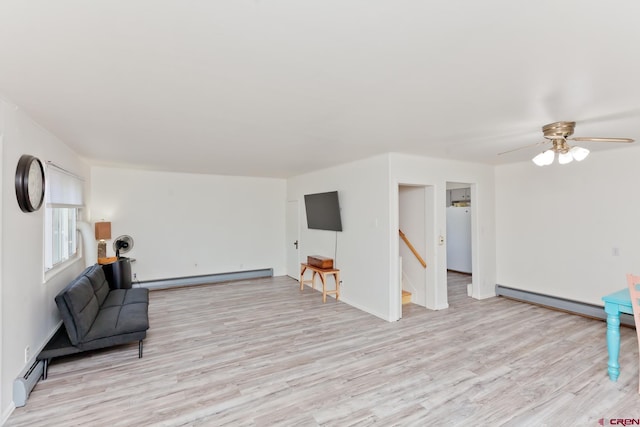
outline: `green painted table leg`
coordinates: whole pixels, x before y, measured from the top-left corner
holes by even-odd
[[[620,347],[620,312],[617,304],[605,303],[605,311],[607,314],[607,346],[609,358],[608,361],[608,370],[609,376],[612,381],[617,381],[620,371],[620,367],[618,362]]]

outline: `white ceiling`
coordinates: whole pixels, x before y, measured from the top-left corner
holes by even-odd
[[[575,136],[640,137],[640,2],[633,0],[452,1],[403,0],[0,0],[0,93],[93,163],[172,171],[255,176],[285,177],[390,151],[495,164],[527,160],[542,150],[539,146],[497,157],[498,152],[542,141],[541,125],[560,120],[578,121]],[[627,144],[583,143],[590,150],[617,148]]]

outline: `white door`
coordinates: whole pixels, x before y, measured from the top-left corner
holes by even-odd
[[[299,201],[297,200],[287,202],[286,223],[286,241],[287,275],[297,280],[299,279],[300,266],[299,255]]]

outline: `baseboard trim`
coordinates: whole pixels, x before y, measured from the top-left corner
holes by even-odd
[[[133,285],[150,289],[162,289],[186,286],[190,286],[225,282],[260,278],[273,277],[273,268],[261,269],[243,271],[220,273],[204,275],[162,279],[146,281],[136,282]]]
[[[496,296],[501,296],[516,300],[576,314],[595,319],[606,320],[606,314],[602,306],[595,305],[576,301],[547,295],[503,286],[497,284],[495,288]],[[633,316],[622,313],[620,317],[621,324],[635,327],[635,323]]]
[[[387,322],[392,322],[398,319],[389,319],[389,316],[385,314],[376,312],[370,309],[370,308],[354,302],[347,298],[341,295],[339,301],[357,309]],[[336,303],[336,301],[331,301],[331,303]],[[305,291],[307,290],[305,287]],[[321,289],[319,292],[321,293]],[[331,296],[333,295],[328,295]]]
[[[451,269],[447,269],[447,272],[451,272],[461,274],[472,276],[472,272],[463,271]]]
[[[12,400],[7,408],[3,413],[2,415],[2,419],[0,421],[0,426],[3,426],[8,420],[10,416],[14,411],[17,408]]]

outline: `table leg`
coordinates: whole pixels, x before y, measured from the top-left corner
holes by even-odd
[[[617,381],[620,371],[618,360],[620,348],[620,313],[617,305],[613,304],[605,303],[605,311],[607,314],[607,346],[609,358],[608,361],[608,371],[610,380]]]
[[[300,275],[300,280],[299,278],[300,284],[300,290],[302,291],[304,287],[304,282],[303,277],[307,267],[305,266],[301,266]]]
[[[325,275],[324,273],[320,273],[320,276],[322,284],[323,299],[323,303],[326,303],[326,280]]]
[[[334,273],[334,275],[336,283],[336,303],[339,299],[340,293],[340,276],[339,272]]]

